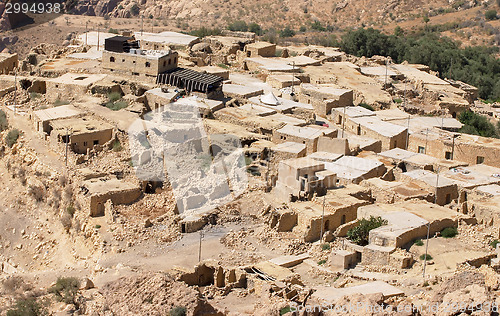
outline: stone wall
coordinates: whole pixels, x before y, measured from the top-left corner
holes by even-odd
[[[177,68],[178,60],[178,52],[171,52],[170,54],[159,57],[152,57],[147,55],[143,55],[126,53],[120,53],[107,51],[103,51],[102,62],[102,68],[115,72],[116,71],[136,75],[143,75],[156,77],[160,73]]]

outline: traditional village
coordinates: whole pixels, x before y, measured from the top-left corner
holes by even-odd
[[[482,103],[477,88],[463,82],[441,78],[425,64],[395,63],[385,56],[355,57],[336,48],[317,46],[283,46],[256,40],[254,33],[226,31],[221,35],[200,38],[182,33],[133,30],[118,34],[92,31],[76,35],[65,46],[37,45],[22,61],[15,53],[0,53],[0,105],[8,123],[1,133],[0,159],[3,203],[0,225],[0,315],[5,315],[16,302],[16,293],[25,292],[42,300],[55,295],[63,299],[46,307],[54,315],[498,315],[500,273],[500,139],[459,133],[463,125],[457,118],[465,111],[486,115],[493,121],[500,119],[500,106]],[[57,291],[57,286],[74,279],[79,281],[73,292]]]

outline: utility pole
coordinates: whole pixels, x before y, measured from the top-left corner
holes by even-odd
[[[203,231],[200,231],[199,247],[199,262],[201,262],[201,255],[202,243],[202,239],[204,236],[204,235]]]
[[[452,137],[452,149],[451,156],[451,160],[454,160],[454,153],[455,139],[457,136],[455,133]]]
[[[323,236],[324,217],[325,205],[325,203],[326,195],[325,193],[323,201],[322,216],[321,220],[320,235],[320,244]]]
[[[346,107],[345,105],[343,111],[342,126],[342,138],[344,138],[345,123],[346,117]]]
[[[295,71],[295,61],[293,61],[292,66],[293,67],[292,74],[292,90],[290,95],[293,97],[294,95],[294,87]]]
[[[97,51],[99,51],[99,44],[100,46],[99,40],[100,42],[99,36],[100,38],[99,27],[97,30]]]
[[[403,102],[405,109],[406,107],[406,85],[407,83],[405,79],[404,92],[404,104]]]
[[[17,68],[14,68],[15,79],[15,83],[14,100],[14,114],[16,114],[17,98]]]
[[[408,120],[407,135],[406,150],[408,150],[409,146],[409,142],[410,126],[410,121],[411,115],[408,115]]]
[[[428,246],[430,231],[430,222],[428,222],[427,225],[427,238],[426,243],[425,256],[424,261],[423,274],[423,278],[425,281],[425,274],[427,261],[428,251]]]
[[[85,46],[89,45],[88,44],[88,21],[86,21],[85,24]]]
[[[141,19],[141,38],[143,35],[143,21],[144,17],[142,14]]]
[[[68,163],[68,149],[70,140],[69,135],[70,135],[69,131],[70,133],[70,129],[68,126],[66,129],[66,141],[65,158],[65,164],[67,167]]]
[[[385,75],[385,80],[384,89],[387,89],[387,83],[388,67],[388,56],[386,59]]]
[[[424,152],[426,155],[427,153],[428,136],[429,130],[430,129],[426,128],[426,138]]]
[[[438,166],[436,178],[436,183],[435,196],[434,203],[437,204],[437,197],[439,182],[439,175],[440,167]]]

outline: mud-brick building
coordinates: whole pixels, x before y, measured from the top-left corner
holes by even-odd
[[[116,72],[140,76],[157,77],[157,75],[177,68],[178,60],[178,53],[171,50],[146,50],[140,49],[138,42],[132,37],[116,36],[105,40],[105,49],[102,58],[102,67],[112,72]]]
[[[16,54],[4,53],[0,53],[0,74],[8,74],[13,70],[18,67],[18,55]]]
[[[330,171],[325,170],[324,163],[305,157],[301,158],[291,159],[280,162],[278,169],[278,177],[275,190],[276,194],[283,199],[288,200],[295,198],[307,198],[315,192],[319,192],[320,193],[336,186],[336,174]]]
[[[245,47],[245,52],[247,53],[247,57],[254,57],[258,56],[265,57],[275,57],[276,53],[276,45],[271,43],[265,42],[254,42],[256,43],[247,44]]]
[[[500,167],[500,140],[492,138],[483,137],[475,135],[462,134],[449,132],[437,129],[419,132],[410,134],[408,150],[415,152],[424,152],[428,155],[441,159],[462,161],[471,165],[476,164],[485,164],[494,167]]]
[[[382,151],[386,151],[395,148],[406,148],[408,133],[408,129],[405,127],[387,122],[382,120],[376,116],[374,111],[367,110],[359,106],[354,107],[348,107],[334,108],[332,111],[332,120],[338,125],[344,128],[347,132],[381,141],[382,147]]]
[[[49,123],[51,131],[50,136],[51,141],[58,141],[64,143],[69,142],[69,148],[74,152],[78,154],[85,154],[96,146],[101,146],[107,143],[113,138],[114,130],[112,125],[89,117],[83,117],[81,118],[70,118],[53,121]]]

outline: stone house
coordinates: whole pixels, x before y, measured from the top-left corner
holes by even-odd
[[[4,53],[0,53],[0,74],[8,74],[13,70],[18,67],[18,55],[16,54]]]

